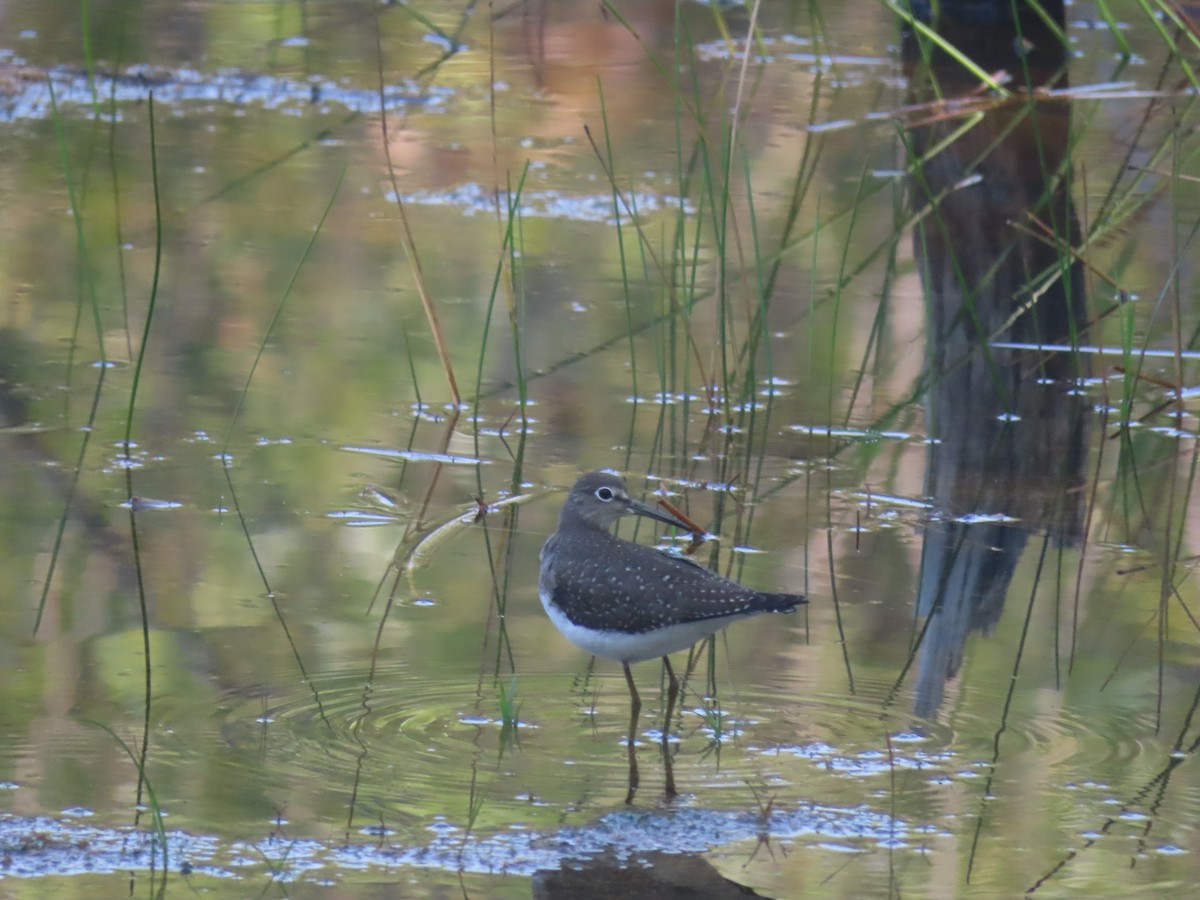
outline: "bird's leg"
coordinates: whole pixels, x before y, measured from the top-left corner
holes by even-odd
[[[631,714],[627,741],[629,770],[629,783],[627,795],[625,801],[627,805],[632,804],[639,782],[639,776],[635,748],[635,737],[638,717],[640,713],[641,701],[628,663],[623,663],[623,668],[631,699]]]
[[[664,733],[669,729],[669,724],[674,712],[674,707],[679,695],[680,687],[680,682],[675,673],[668,657],[664,655],[662,658],[668,678],[668,687],[667,702]]]
[[[631,722],[629,734],[629,744],[633,745],[637,719],[640,714],[641,704],[640,698],[628,663],[623,663],[623,670],[630,693],[631,699]]]
[[[673,763],[670,751],[669,740],[669,732],[676,702],[678,698],[680,685],[668,658],[665,654],[662,659],[668,678],[668,685],[667,702],[661,739],[661,745],[664,763],[665,777],[665,793],[667,798],[672,798],[677,795],[673,773]]]

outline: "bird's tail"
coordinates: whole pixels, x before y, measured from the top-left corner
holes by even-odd
[[[764,593],[759,595],[762,603],[761,609],[764,611],[785,613],[794,611],[797,606],[808,603],[807,597],[800,595],[777,593]]]

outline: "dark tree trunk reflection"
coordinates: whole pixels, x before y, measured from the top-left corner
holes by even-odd
[[[1082,371],[1078,354],[1000,347],[995,344],[1074,344],[1086,324],[1082,269],[1071,250],[1078,245],[1079,227],[1071,196],[1070,100],[1039,97],[1036,89],[1066,87],[1065,49],[1059,37],[1023,5],[995,3],[941,3],[938,31],[989,73],[1007,72],[1012,98],[983,96],[977,76],[911,32],[905,36],[905,60],[914,104],[923,104],[909,133],[911,159],[918,162],[912,182],[912,205],[919,218],[913,239],[927,301],[930,448],[925,489],[935,506],[923,545],[917,610],[926,622],[918,660],[916,712],[925,717],[935,716],[947,681],[959,668],[967,635],[974,630],[990,633],[998,620],[1013,573],[1030,534],[1048,533],[1059,545],[1079,542],[1082,533],[1084,468],[1088,438],[1086,400],[1074,389]],[[1062,4],[1043,4],[1062,22]]]

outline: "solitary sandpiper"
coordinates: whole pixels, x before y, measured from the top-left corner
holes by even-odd
[[[668,675],[667,721],[678,694],[678,681],[666,655],[686,648],[713,634],[732,621],[766,612],[789,612],[807,601],[800,595],[758,592],[725,578],[688,559],[615,537],[608,529],[624,515],[639,515],[690,531],[690,525],[674,515],[630,498],[624,479],[607,471],[584,474],[571,490],[561,511],[558,527],[543,546],[540,557],[539,596],[552,622],[570,641],[594,655],[622,663],[632,700],[630,740],[631,769],[633,733],[641,703],[628,664],[662,656]]]

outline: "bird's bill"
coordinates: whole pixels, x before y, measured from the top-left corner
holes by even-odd
[[[641,516],[655,520],[689,532],[695,531],[693,526],[677,517],[659,508],[631,499],[628,505],[628,514]]]

